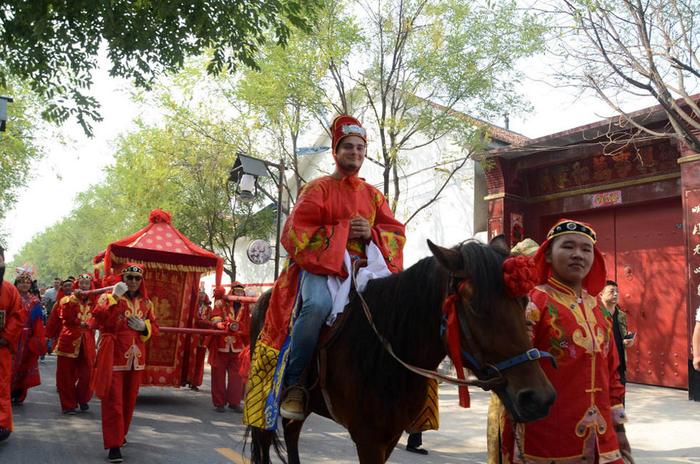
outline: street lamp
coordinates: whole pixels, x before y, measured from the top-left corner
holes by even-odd
[[[4,132],[6,130],[7,112],[7,102],[13,103],[13,99],[10,97],[0,95],[0,132]]]
[[[241,201],[251,201],[257,194],[258,189],[276,204],[276,232],[274,277],[277,279],[279,272],[280,244],[281,230],[281,220],[283,212],[282,201],[285,167],[283,158],[279,163],[275,163],[246,155],[242,152],[238,152],[237,157],[230,171],[229,182],[236,185],[236,194]],[[263,189],[258,182],[258,177],[269,177],[274,180],[278,190],[276,199]],[[278,169],[276,176],[271,172],[270,168]]]

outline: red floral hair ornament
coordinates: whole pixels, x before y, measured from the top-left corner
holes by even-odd
[[[527,296],[532,289],[537,285],[538,281],[535,263],[532,257],[524,256],[513,256],[506,259],[503,264],[503,275],[504,281],[508,294],[512,297],[516,297]]]
[[[226,295],[226,291],[224,287],[222,286],[218,286],[213,290],[213,295],[215,299],[221,299]]]

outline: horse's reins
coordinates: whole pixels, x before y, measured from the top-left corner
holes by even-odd
[[[471,385],[478,386],[485,390],[489,390],[505,384],[505,380],[498,370],[497,377],[484,381],[478,378],[473,378],[462,379],[442,374],[436,371],[415,366],[404,361],[396,355],[390,342],[380,333],[375,324],[370,310],[364,298],[356,285],[356,275],[352,272],[352,280],[356,293],[360,300],[363,311],[368,321],[370,326],[384,348],[397,362],[410,371],[427,378],[445,382],[463,387]]]
[[[396,355],[391,344],[379,331],[374,323],[372,315],[368,305],[356,285],[356,274],[352,272],[352,282],[370,326],[386,351],[400,364],[408,370],[424,377],[464,387],[471,385],[480,387],[484,390],[490,390],[504,386],[507,382],[501,371],[525,362],[532,361],[546,357],[554,359],[551,354],[534,348],[494,365],[489,364],[482,366],[475,356],[460,347],[461,356],[466,359],[476,377],[462,379],[442,374],[436,371],[427,369],[412,365],[404,361]],[[459,317],[462,307],[461,299],[457,297],[455,302],[460,331],[471,351],[482,360],[481,353],[473,339],[471,331],[463,318]],[[455,277],[451,275],[450,280],[452,284],[443,302],[452,295],[459,295]],[[444,337],[445,325],[444,319],[441,325],[441,337]]]

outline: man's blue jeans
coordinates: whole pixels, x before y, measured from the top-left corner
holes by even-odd
[[[316,275],[304,271],[302,284],[300,288],[302,304],[297,318],[292,329],[289,358],[285,374],[285,386],[289,387],[299,383],[300,377],[314,353],[321,329],[332,309],[332,298],[327,286],[327,276]]]

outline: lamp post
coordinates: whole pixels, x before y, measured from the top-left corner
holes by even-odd
[[[0,95],[0,132],[4,132],[6,129],[6,122],[8,117],[7,114],[7,102],[12,103],[14,100],[10,97]]]
[[[274,202],[276,203],[276,224],[274,277],[276,281],[279,274],[280,242],[281,232],[281,220],[283,212],[282,203],[285,167],[283,158],[279,163],[270,162],[246,155],[242,152],[238,152],[237,157],[230,171],[229,182],[236,184],[236,195],[243,201],[251,201],[256,195],[258,189]],[[272,196],[259,185],[258,180],[259,177],[271,177],[275,182],[278,190],[276,199]],[[277,168],[277,176],[275,177],[269,168]]]

